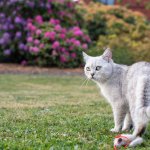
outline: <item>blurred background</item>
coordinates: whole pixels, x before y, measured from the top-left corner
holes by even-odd
[[[116,63],[121,63],[129,65],[135,62],[143,60],[150,61],[150,0],[0,0],[0,150],[113,150],[113,139],[117,135],[109,131],[114,125],[112,109],[100,94],[94,83],[83,77],[83,69],[82,50],[88,54],[94,56],[101,55],[106,47],[110,47],[113,51],[113,58]],[[150,150],[150,135],[148,132],[145,137],[145,143],[136,149],[145,150]]]
[[[103,51],[104,48],[109,46],[113,51],[113,57],[116,62],[130,65],[135,62],[143,60],[148,61],[150,60],[150,4],[149,0],[39,0],[41,1],[33,0],[0,0],[0,62],[5,63],[15,63],[23,65],[30,65],[46,67],[55,67],[68,68],[80,67],[82,64],[82,56],[81,52],[84,51],[93,56],[100,55]]]

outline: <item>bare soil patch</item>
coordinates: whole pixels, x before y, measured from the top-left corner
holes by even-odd
[[[15,64],[0,64],[0,74],[34,74],[49,75],[55,75],[59,76],[64,75],[72,75],[70,76],[77,75],[83,75],[83,69],[81,68],[76,68],[72,69],[68,68],[67,69],[53,68],[45,68],[30,66],[23,66]]]

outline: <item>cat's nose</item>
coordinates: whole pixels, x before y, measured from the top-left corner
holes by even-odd
[[[93,73],[91,73],[92,78],[95,74]]]

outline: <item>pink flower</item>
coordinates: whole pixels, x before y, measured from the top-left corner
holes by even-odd
[[[77,30],[76,32],[75,30],[73,34],[76,36],[82,36],[83,34],[83,32],[81,30]]]
[[[37,47],[33,47],[32,51],[33,49],[33,53],[34,51],[35,53],[39,52],[39,48]]]
[[[81,44],[79,40],[77,40],[73,42],[74,45],[78,47],[82,45]]]
[[[33,20],[30,18],[28,18],[27,21],[28,23],[32,23]]]
[[[54,49],[52,52],[52,56],[56,56],[57,54],[57,53]]]
[[[82,36],[83,35],[83,31],[81,31],[81,29],[77,26],[76,26],[72,28],[73,34],[76,36]]]
[[[81,29],[77,26],[76,26],[71,29],[74,31],[79,31]]]
[[[63,46],[61,49],[61,52],[66,52],[66,50]]]
[[[55,49],[59,48],[60,44],[58,41],[56,41],[52,44],[52,48]]]
[[[37,39],[35,39],[34,42],[35,45],[39,45],[40,43],[41,42]]]
[[[65,51],[64,53],[67,58],[69,56],[69,52]]]
[[[50,8],[48,11],[49,14],[52,14],[52,10]]]
[[[61,39],[65,39],[66,35],[62,33],[61,32],[60,37]]]
[[[32,25],[32,22],[30,22],[27,24],[27,28],[30,29]]]
[[[84,37],[83,37],[87,42],[91,42],[91,40],[89,36],[88,35],[84,35]]]
[[[82,45],[83,50],[84,49],[87,49],[88,47],[86,43]]]
[[[49,39],[54,40],[56,35],[57,34],[53,31],[49,32],[46,32],[44,35],[45,38],[51,38]]]
[[[75,38],[71,38],[70,41],[71,43],[75,43],[76,39]]]
[[[76,53],[71,53],[71,57],[74,58],[76,58]]]
[[[21,63],[21,65],[25,66],[26,64],[27,66],[27,61],[25,60],[24,59]]]
[[[39,52],[39,48],[37,47],[30,47],[30,51],[36,53],[38,53]]]
[[[32,26],[30,30],[33,32],[37,29],[36,28],[35,26]]]
[[[64,34],[68,31],[64,28],[62,28],[61,33],[65,33]]]
[[[57,19],[55,19],[51,18],[49,22],[54,25],[56,25],[60,23],[61,22]]]
[[[32,23],[28,23],[27,26],[30,31],[35,31],[36,29],[36,28]]]
[[[61,55],[60,57],[60,61],[63,63],[68,61],[67,60],[65,56]]]
[[[45,38],[49,38],[50,36],[50,32],[45,32],[44,36]]]
[[[71,2],[71,1],[67,3],[67,7],[72,8],[73,8],[74,4],[75,3],[76,3],[80,0],[72,0],[74,3]]]
[[[31,43],[32,41],[33,43],[33,38],[32,37],[28,37],[27,40],[27,42]]]
[[[42,31],[39,29],[37,30],[36,31],[36,35],[41,35]]]
[[[35,17],[35,21],[40,24],[44,23],[43,22],[43,20],[42,16],[39,15]]]
[[[69,49],[70,51],[74,49],[73,46],[70,46]]]
[[[68,39],[67,38],[66,43],[70,44],[70,39]]]
[[[62,29],[60,25],[56,25],[54,29],[57,31],[61,31],[61,29]]]
[[[31,45],[29,48],[30,53],[31,52],[32,52],[33,47]]]
[[[49,37],[52,41],[53,40],[55,39],[56,33],[53,31],[51,31]]]
[[[59,14],[62,18],[63,17],[66,15],[66,12],[62,11],[60,11]]]
[[[44,48],[44,44],[42,42],[39,46],[40,49]]]

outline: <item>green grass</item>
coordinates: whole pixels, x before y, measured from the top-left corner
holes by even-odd
[[[87,150],[113,150],[113,140],[115,135],[109,131],[113,126],[113,120],[111,108],[99,94],[99,90],[92,81],[86,86],[80,87],[84,79],[80,77],[57,77],[43,76],[11,75],[0,75],[0,149],[17,150]],[[148,131],[145,136],[146,142],[139,147],[135,148],[138,150],[150,150],[150,135]]]

